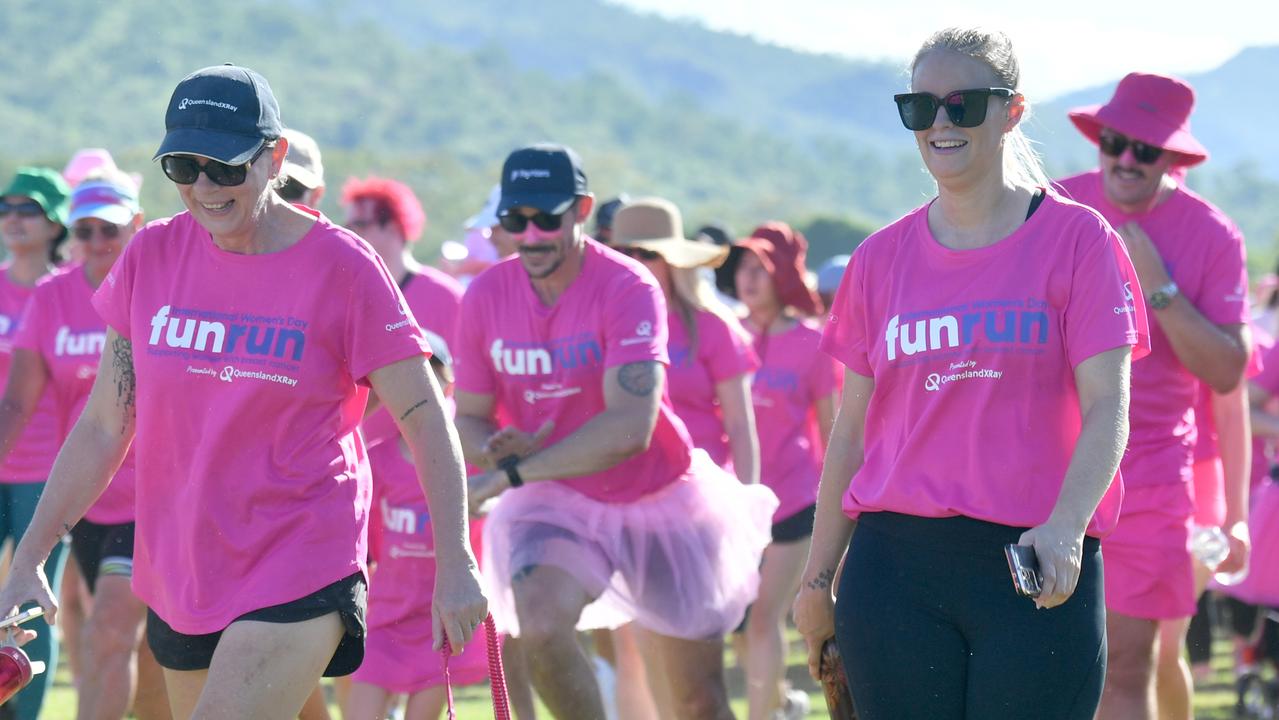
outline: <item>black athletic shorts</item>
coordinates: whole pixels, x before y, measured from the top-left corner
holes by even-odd
[[[815,518],[816,504],[813,504],[787,517],[780,520],[772,525],[772,542],[777,543],[787,543],[799,541],[812,536]]]
[[[120,524],[104,525],[81,519],[73,529],[71,535],[71,551],[91,593],[95,591],[98,577],[111,575],[132,578],[135,523],[131,522]]]
[[[301,622],[337,612],[346,631],[323,674],[327,677],[349,675],[359,668],[364,656],[366,627],[367,585],[362,574],[357,572],[300,599],[250,612],[238,617],[236,621],[254,621],[276,623],[292,623]],[[181,671],[203,670],[209,667],[223,631],[200,635],[185,635],[173,629],[153,611],[148,609],[146,634],[148,643],[158,663],[165,668]]]

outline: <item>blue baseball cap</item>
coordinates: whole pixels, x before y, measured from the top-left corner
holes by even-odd
[[[503,166],[500,195],[497,213],[499,217],[508,214],[511,209],[518,207],[532,207],[550,214],[560,214],[566,211],[576,197],[588,195],[587,180],[578,155],[571,149],[557,144],[543,143],[517,149],[508,156]]]
[[[266,142],[279,138],[283,131],[278,104],[266,79],[249,68],[227,64],[204,68],[189,75],[178,84],[171,97],[165,117],[166,135],[153,160],[172,154],[197,155],[232,165],[247,163]]]

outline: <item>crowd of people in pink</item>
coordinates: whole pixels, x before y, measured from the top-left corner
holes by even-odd
[[[785,679],[788,624],[804,639],[812,678],[848,695],[859,719],[1190,720],[1195,686],[1211,659],[1213,602],[1228,607],[1239,675],[1250,676],[1279,595],[1279,493],[1271,477],[1279,423],[1279,360],[1273,339],[1279,290],[1251,298],[1244,239],[1234,222],[1184,181],[1209,154],[1190,131],[1195,91],[1180,78],[1131,72],[1104,104],[1071,110],[1070,121],[1098,150],[1095,170],[1050,180],[1022,129],[1031,111],[1011,41],[1000,31],[952,28],[934,33],[912,58],[908,91],[891,98],[937,188],[935,196],[812,273],[804,233],[773,218],[738,240],[715,225],[690,234],[677,204],[656,195],[597,202],[578,152],[548,141],[512,149],[485,204],[467,223],[465,251],[435,269],[414,252],[428,216],[407,184],[377,175],[348,178],[339,191],[340,223],[317,210],[327,190],[319,145],[286,125],[266,77],[236,64],[201,68],[179,81],[168,103],[157,160],[186,211],[150,221],[139,203],[140,177],[121,171],[105,150],[80,151],[64,169],[21,167],[0,192],[0,380],[0,539],[14,542],[0,586],[0,617],[37,605],[45,616],[5,628],[5,639],[46,668],[0,708],[0,717],[38,720],[61,654],[75,680],[79,718],[320,718],[433,720],[452,710],[451,687],[491,682],[521,720],[731,719],[725,648],[741,667],[748,720],[810,718],[809,693]],[[489,617],[502,638],[486,648]]]

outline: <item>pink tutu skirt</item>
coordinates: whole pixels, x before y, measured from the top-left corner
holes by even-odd
[[[1212,582],[1214,589],[1247,603],[1255,605],[1279,606],[1279,484],[1268,480],[1254,485],[1251,492],[1249,527],[1252,544],[1249,562],[1249,574],[1239,583],[1228,587]]]
[[[714,463],[699,449],[685,475],[672,484],[634,502],[614,504],[596,501],[556,482],[535,483],[503,493],[484,528],[483,570],[493,615],[502,631],[518,637],[519,627],[510,578],[522,568],[550,564],[574,576],[596,600],[584,609],[578,629],[615,628],[632,621],[657,634],[686,639],[718,638],[738,625],[757,594],[761,554],[770,542],[771,521],[778,499],[763,485],[745,486]]]

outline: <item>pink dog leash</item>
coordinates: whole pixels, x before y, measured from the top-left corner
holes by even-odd
[[[491,692],[495,720],[511,720],[508,694],[504,674],[498,637],[493,618],[489,614],[483,624],[485,629]],[[443,647],[444,672],[447,702],[447,720],[456,720],[454,701],[449,672],[449,660],[451,656],[451,646],[446,636]]]

